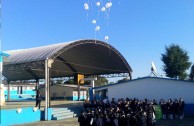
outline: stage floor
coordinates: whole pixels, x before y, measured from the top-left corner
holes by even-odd
[[[35,105],[36,101],[29,100],[31,101],[7,101],[6,104],[7,105],[1,106],[0,110],[1,109],[12,109],[22,107],[20,108],[27,107],[35,107]],[[57,100],[59,101],[55,100],[53,101],[51,101],[51,106],[52,108],[61,107],[75,107],[79,105],[81,105],[79,106],[83,105],[83,101],[69,101]],[[41,101],[41,109],[42,111],[45,107],[45,101]]]

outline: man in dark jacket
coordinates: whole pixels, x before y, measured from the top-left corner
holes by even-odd
[[[35,107],[39,106],[39,110],[40,109],[41,101],[41,95],[39,90],[37,90],[36,95],[36,106]]]
[[[80,125],[81,126],[86,126],[86,116],[84,112],[82,111],[81,115],[78,117],[78,121]]]

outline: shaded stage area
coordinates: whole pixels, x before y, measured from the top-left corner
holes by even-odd
[[[88,40],[80,40],[62,43],[33,48],[16,50],[6,51],[6,53],[10,54],[8,61],[3,64],[4,69],[3,74],[7,79],[8,81],[27,80],[33,79],[37,80],[45,78],[45,66],[46,66],[49,67],[50,78],[66,77],[75,76],[75,74],[82,74],[86,76],[92,75],[115,74],[124,73],[128,73],[131,79],[132,69],[120,52],[112,46],[104,42],[97,40],[92,40],[86,39]],[[48,61],[48,66],[47,66],[47,62],[44,61]]]
[[[86,40],[80,40],[63,43],[61,43],[34,48],[5,51],[10,55],[7,61],[3,65],[4,69],[3,74],[7,81],[7,93],[6,99],[8,100],[5,106],[1,107],[5,117],[13,116],[13,120],[18,120],[18,122],[12,124],[24,123],[24,121],[29,121],[29,122],[41,120],[52,120],[50,119],[58,120],[76,115],[72,111],[68,109],[74,107],[73,103],[67,103],[71,105],[69,107],[64,101],[58,103],[51,101],[51,97],[57,98],[58,90],[54,92],[51,91],[51,79],[63,77],[74,77],[75,84],[77,85],[77,94],[76,90],[72,90],[71,96],[74,101],[73,94],[76,94],[78,100],[80,100],[81,93],[79,84],[81,84],[81,80],[82,79],[93,76],[104,76],[112,74],[118,76],[126,74],[132,80],[132,69],[120,52],[112,46],[104,42],[97,40],[88,39]],[[35,105],[35,101],[24,102],[25,100],[19,102],[13,101],[8,101],[11,100],[11,83],[13,82],[29,80],[35,80],[35,89],[40,89],[40,82],[43,78],[44,81],[45,93],[45,100],[41,104],[41,109],[36,111]],[[31,112],[34,116],[35,120],[29,120],[25,118],[26,115],[30,115]],[[64,97],[64,94],[68,95],[68,93],[63,91],[63,95],[58,96],[60,97]],[[14,95],[20,98],[24,98],[24,95]],[[9,122],[9,118],[4,118],[6,119],[1,122],[6,121],[11,125]],[[79,75],[83,76],[80,80]],[[20,91],[24,91],[22,87]],[[69,114],[64,116],[64,113]],[[79,104],[77,102],[75,106]],[[41,116],[44,115],[44,117]]]

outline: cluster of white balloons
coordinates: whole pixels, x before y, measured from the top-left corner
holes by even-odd
[[[105,10],[112,7],[112,1],[111,3],[110,1],[106,3],[105,6],[102,6],[101,9],[102,12],[107,11]],[[88,3],[84,3],[84,8],[85,10],[89,10],[89,6]],[[101,3],[100,2],[96,2],[96,6],[100,7]]]
[[[103,2],[99,2],[99,1],[95,3],[97,7],[102,11],[100,12],[105,12],[106,10],[111,8],[112,6],[112,2],[109,0],[108,2],[104,2],[103,0]],[[91,23],[96,25],[95,30],[95,32],[99,31],[101,29],[99,25],[97,25],[97,21],[94,19],[91,21],[93,22]],[[85,10],[89,10],[89,3],[84,3],[84,8]],[[110,39],[108,38],[110,37],[106,36],[104,37],[105,41],[108,41]],[[104,5],[102,4],[105,3]]]

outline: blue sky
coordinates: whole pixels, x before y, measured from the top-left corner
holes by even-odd
[[[104,36],[108,35],[109,39],[107,42],[119,50],[126,59],[133,70],[133,78],[142,77],[150,75],[151,61],[154,61],[157,68],[158,73],[164,75],[162,68],[161,53],[164,53],[165,46],[167,46],[173,43],[177,44],[187,51],[191,62],[194,62],[194,0],[116,0],[112,0],[112,8],[103,13],[94,3],[99,1],[105,3],[109,0],[32,0],[2,0],[2,17],[1,19],[2,23],[1,36],[2,40],[1,47],[3,51],[10,50],[28,48],[40,46],[62,42],[66,42],[74,40],[91,38],[105,41]],[[95,33],[95,25],[90,22],[95,18],[101,29]],[[88,2],[90,9],[85,11],[84,7],[84,3]]]

